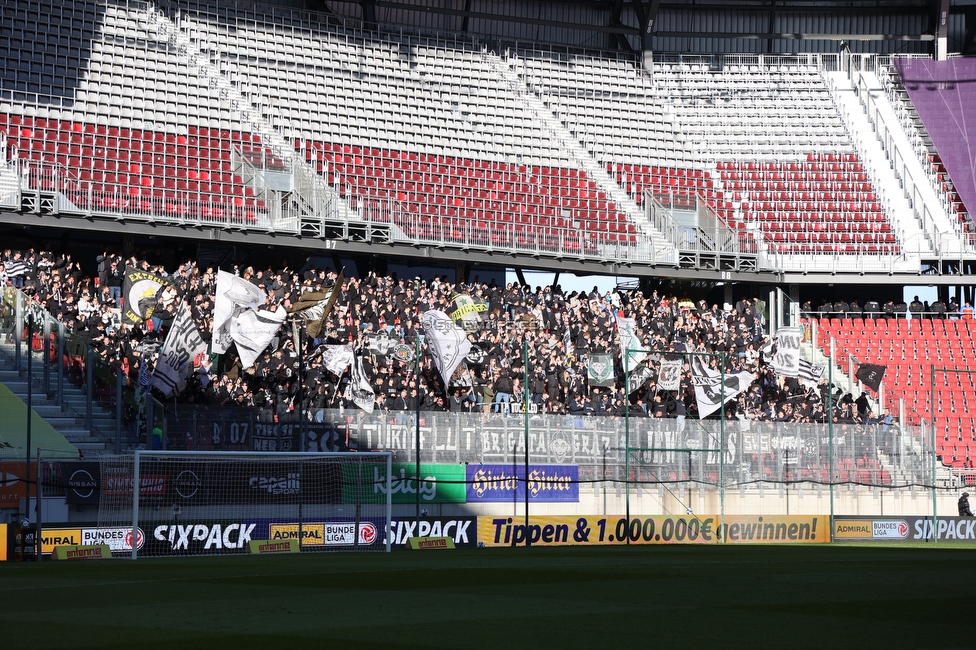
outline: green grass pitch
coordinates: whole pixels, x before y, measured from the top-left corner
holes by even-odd
[[[973,546],[756,546],[647,546],[643,547],[503,549],[286,556],[181,558],[88,562],[0,563],[0,635],[2,647],[83,648],[387,648],[837,648],[959,648],[976,646],[971,593],[976,576]]]

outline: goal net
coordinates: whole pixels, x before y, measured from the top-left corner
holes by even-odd
[[[111,547],[114,553],[134,557],[248,553],[251,541],[297,541],[302,552],[339,551],[390,551],[390,540],[387,531],[391,515],[391,454],[387,452],[342,453],[299,453],[136,451],[133,455],[100,458],[99,528],[124,531],[120,536],[125,542]]]

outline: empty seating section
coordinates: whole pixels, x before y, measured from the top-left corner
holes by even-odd
[[[347,198],[360,197],[395,200],[410,218],[401,218],[399,225],[409,234],[458,239],[466,235],[483,245],[540,248],[545,250],[592,251],[600,244],[635,243],[636,229],[586,174],[574,168],[502,163],[465,158],[328,143],[304,143],[304,157]]]
[[[702,159],[716,161],[732,159],[751,160],[786,160],[810,153],[853,153],[853,147],[827,87],[822,78],[815,58],[794,57],[727,56],[718,61],[709,57],[690,57],[670,58],[665,55],[660,61],[655,61],[653,73],[660,95],[674,115],[676,125],[691,147],[700,148]]]
[[[635,63],[633,57],[616,57],[611,53],[570,54],[541,50],[519,50],[507,60],[530,90],[534,91],[552,112],[598,161],[608,164],[617,162],[647,166],[678,167],[692,167],[692,159],[678,139],[673,124],[657,97],[653,83]]]
[[[809,154],[804,162],[718,162],[719,181],[734,204],[739,206],[742,220],[745,224],[756,224],[777,253],[898,253],[898,243],[870,182],[856,154]]]
[[[180,25],[190,26],[205,52],[222,58],[242,76],[253,91],[272,102],[294,138],[316,142],[340,142],[354,146],[492,160],[517,159],[527,164],[568,166],[570,161],[525,108],[516,93],[498,78],[479,48],[465,42],[452,47],[425,41],[391,41],[372,35],[304,26],[292,29],[288,23],[266,23],[267,18],[220,7],[218,15],[183,13]]]
[[[717,60],[707,57],[664,58],[654,66],[654,79],[687,142],[699,149],[705,170],[714,165],[716,179],[710,201],[729,223],[761,232],[773,252],[788,254],[897,253],[898,241],[857,156],[815,60],[804,57],[764,57],[744,55]]]
[[[932,412],[932,367],[962,370],[968,370],[976,366],[976,319],[828,319],[824,318],[819,321],[818,345],[829,355],[830,336],[836,339],[837,361],[844,370],[848,367],[848,358],[853,357],[860,363],[887,365],[883,380],[885,401],[892,414],[899,414],[899,399],[905,399],[906,425],[917,425],[923,420],[930,421]],[[945,464],[960,467],[972,467],[976,456],[976,377],[968,372],[949,373],[936,370],[934,381],[934,404],[937,452]]]
[[[144,214],[217,222],[253,223],[266,208],[242,177],[232,156],[255,148],[264,151],[259,139],[233,117],[228,100],[179,60],[176,48],[147,31],[144,6],[121,3],[57,3],[43,1],[18,3],[14,12],[2,12],[5,27],[12,16],[17,34],[0,46],[0,57],[27,70],[14,81],[4,72],[0,92],[0,129],[8,135],[8,156],[20,159],[33,184],[62,190],[72,203],[84,210]],[[38,61],[32,38],[60,43],[52,60],[63,62],[67,52],[69,65],[48,66],[45,52]]]
[[[399,224],[410,235],[431,235],[448,239],[467,238],[481,243],[578,250],[601,244],[636,243],[636,228],[583,171],[574,167],[561,149],[492,68],[479,49],[463,44],[450,48],[424,42],[401,43],[353,33],[324,30],[260,27],[228,29],[227,25],[248,23],[240,13],[227,13],[224,21],[205,20],[202,15],[184,15],[202,44],[231,63],[261,97],[279,97],[278,107],[301,153],[351,204],[362,198],[397,200]]]
[[[211,221],[254,221],[265,206],[232,170],[233,147],[243,151],[261,147],[257,137],[250,134],[189,126],[184,135],[15,115],[0,114],[0,132],[6,133],[11,156],[22,161],[33,174],[45,163],[64,172],[57,180],[49,173],[38,180],[43,189],[61,189],[76,206],[93,210],[157,212],[183,217],[196,217]]]

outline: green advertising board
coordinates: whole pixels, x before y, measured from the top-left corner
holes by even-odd
[[[464,465],[452,464],[420,464],[421,478],[419,483],[416,479],[416,465],[411,463],[394,463],[391,484],[392,502],[403,504],[416,502],[418,487],[420,492],[420,500],[421,504],[436,503],[462,503],[466,502],[465,473]],[[358,503],[384,503],[386,498],[386,468],[375,465],[343,465],[343,503],[357,503],[357,489],[359,492]]]

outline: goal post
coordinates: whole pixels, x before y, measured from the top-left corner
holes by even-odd
[[[102,458],[98,526],[125,529],[124,551],[131,551],[131,557],[249,553],[251,541],[296,541],[300,552],[351,551],[390,551],[391,541],[388,531],[392,513],[392,452],[304,452],[298,453],[158,451],[136,451],[131,455]]]

